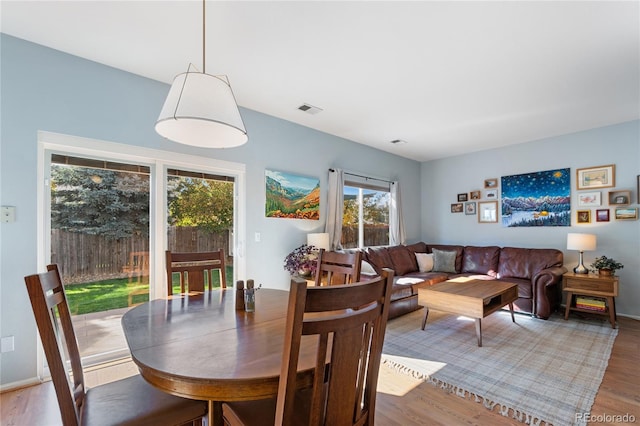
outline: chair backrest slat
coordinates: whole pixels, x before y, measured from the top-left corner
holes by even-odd
[[[350,252],[337,252],[327,251],[320,249],[318,255],[315,281],[316,287],[325,284],[329,286],[354,283],[359,281],[360,277],[362,254],[360,251]]]
[[[25,281],[45,354],[60,407],[62,421],[65,426],[75,426],[79,424],[79,418],[85,396],[85,388],[83,372],[79,350],[60,274],[57,265],[48,265],[46,273],[36,274],[25,277]],[[69,355],[73,379],[72,383],[67,369],[65,353]]]
[[[208,252],[195,252],[191,253],[166,251],[167,288],[169,296],[173,294],[173,273],[180,273],[180,292],[203,292],[205,289],[205,283],[208,282],[208,289],[212,290],[213,272],[218,271],[221,288],[226,288],[226,281],[225,258],[224,249]]]
[[[374,424],[376,389],[393,279],[393,271],[385,269],[381,275],[367,282],[323,287],[307,287],[306,281],[296,277],[292,277],[282,367],[276,409],[276,424],[292,425],[296,423],[294,407],[296,388],[296,373],[302,335],[318,335],[318,344],[309,415],[308,419],[296,419],[310,425],[334,424],[347,425]]]

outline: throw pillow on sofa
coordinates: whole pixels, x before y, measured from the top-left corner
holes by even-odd
[[[433,253],[415,253],[416,258],[418,266],[420,272],[429,272],[433,270],[434,262],[434,257]]]
[[[434,260],[433,271],[451,273],[456,273],[455,264],[457,252],[453,251],[446,251],[435,249],[431,249],[434,256]]]
[[[361,264],[361,274],[364,275],[377,275],[377,273],[373,267],[370,263],[362,259]]]

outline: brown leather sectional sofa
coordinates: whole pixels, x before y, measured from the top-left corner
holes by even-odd
[[[470,276],[480,279],[500,279],[518,284],[519,298],[514,304],[515,309],[546,320],[560,304],[562,275],[568,270],[563,266],[563,252],[555,249],[538,249],[490,246],[485,247],[471,246],[428,244],[421,242],[416,244],[385,247],[373,247],[362,249],[363,257],[379,274],[383,267],[394,269],[395,275],[389,318],[393,318],[419,309],[417,289],[460,276]],[[436,271],[420,272],[415,253],[432,253],[433,249],[449,252],[455,252],[455,273],[452,266],[449,272]],[[363,273],[363,280],[368,277]]]

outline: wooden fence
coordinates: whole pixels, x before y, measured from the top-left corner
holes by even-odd
[[[379,226],[367,226],[364,233],[364,246],[366,247],[370,246],[389,245],[389,227],[384,225]],[[347,227],[343,226],[341,242],[343,248],[354,248],[358,247],[358,226],[353,226]]]
[[[147,237],[133,237],[117,239],[107,239],[99,235],[92,235],[69,232],[61,230],[52,230],[51,241],[51,261],[60,265],[64,282],[70,284],[96,281],[113,278],[123,278],[128,276],[130,271],[136,265],[132,265],[133,253],[149,252],[149,241]],[[228,257],[228,264],[233,264],[229,254],[229,244],[230,232],[226,231],[222,233],[211,233],[189,227],[170,227],[168,233],[168,246],[171,250],[182,252],[211,251],[223,248]]]

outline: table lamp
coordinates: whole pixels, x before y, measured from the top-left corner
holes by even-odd
[[[318,249],[322,249],[329,250],[330,248],[329,237],[329,233],[311,233],[307,235],[307,245],[316,247]]]
[[[596,249],[596,235],[591,234],[571,233],[567,233],[567,250],[579,250],[579,264],[572,270],[577,274],[588,274],[588,270],[583,263],[583,251],[592,251]]]

